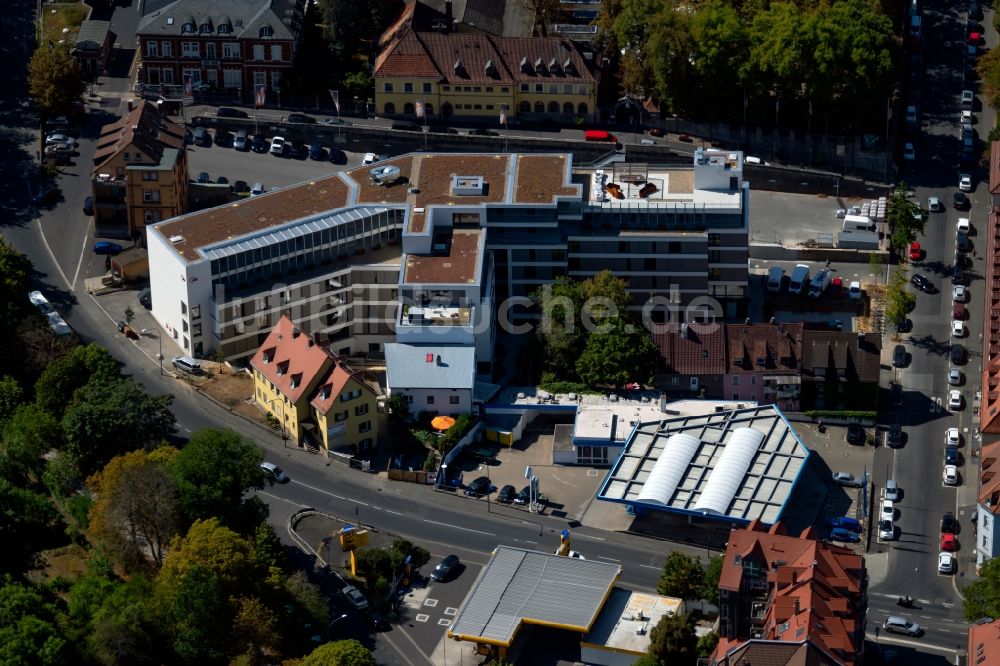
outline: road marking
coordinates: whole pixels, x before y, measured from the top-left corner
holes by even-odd
[[[352,499],[348,497],[344,497],[298,481],[292,481],[292,482],[318,492],[340,500],[352,502],[361,506],[369,507],[369,504],[361,501]]]
[[[458,609],[457,607],[447,607],[444,611],[444,615],[449,616],[453,616],[457,615]]]
[[[602,556],[598,556],[599,559],[607,560],[613,562],[620,562],[621,560],[613,558]]]
[[[416,622],[420,622],[423,623],[428,621],[430,616],[427,614],[417,614],[414,618]]]
[[[514,538],[513,541],[521,543],[526,543],[534,545],[538,545],[538,542],[529,540],[525,540]]]
[[[434,598],[426,598],[423,603],[423,605],[428,607],[432,607],[432,608],[437,606],[439,600]]]
[[[396,511],[387,509],[383,509],[385,512],[400,516],[404,516],[405,514],[401,512]]]
[[[77,265],[72,284],[70,286],[70,290],[73,291],[75,287],[75,283],[77,282],[83,259],[86,252],[86,247],[89,241],[89,222],[88,224],[88,231],[85,235],[82,242],[80,256]]]
[[[488,536],[496,536],[495,534],[483,531],[470,528],[462,527],[454,525],[431,520],[427,519],[423,519],[423,522],[456,529],[469,532],[476,533]]]
[[[866,633],[866,638],[879,643],[885,643],[905,646],[942,652],[951,654],[955,652],[955,648],[954,644],[945,646],[927,642],[903,639],[884,633],[877,636],[873,633]]]
[[[437,621],[438,626],[449,627],[451,624],[451,620],[445,618],[441,618]]]
[[[272,499],[280,500],[298,508],[306,508],[305,505],[300,504],[291,500],[281,497],[262,491],[257,491],[257,494],[266,496]]]
[[[662,567],[658,567],[650,565],[640,564],[639,566],[641,567],[648,568],[656,570],[662,570]]]
[[[572,538],[583,538],[600,541],[606,541],[606,539],[604,538],[586,535],[584,534],[574,534]]]
[[[72,285],[61,268],[60,262],[56,258],[50,247],[42,227],[41,219],[36,217],[37,227],[44,246],[57,270],[59,274],[70,291],[74,291]]]

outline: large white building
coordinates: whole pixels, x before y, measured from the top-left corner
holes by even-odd
[[[703,295],[716,296],[730,317],[737,314],[747,288],[748,185],[742,179],[742,154],[699,149],[690,168],[615,164],[606,169],[573,170],[570,154],[408,154],[371,167],[350,170],[241,201],[165,221],[147,228],[153,315],[179,346],[194,357],[220,352],[232,362],[247,362],[281,314],[287,314],[339,354],[383,352],[385,343],[474,346],[477,377],[491,374],[495,312],[512,319],[531,315],[523,307],[528,295],[563,274],[581,280],[608,268],[627,282],[636,310],[654,296],[679,307]],[[521,307],[508,310],[511,297],[518,297]]]

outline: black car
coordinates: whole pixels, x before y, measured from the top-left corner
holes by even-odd
[[[890,385],[889,400],[891,405],[898,406],[902,404],[902,400],[903,392],[901,384],[897,383],[893,383]]]
[[[526,485],[525,487],[520,490],[516,496],[513,501],[516,504],[525,505],[529,503],[531,491],[530,490],[530,485]]]
[[[216,145],[223,146],[227,146],[232,145],[234,137],[229,131],[221,129],[216,129],[214,141]]]
[[[945,450],[945,465],[958,465],[958,451],[957,447],[951,446],[947,446]]]
[[[965,363],[965,350],[961,345],[955,344],[951,346],[950,353],[950,357],[952,364],[959,365]]]
[[[860,425],[856,423],[852,423],[848,425],[846,437],[848,443],[855,445],[863,445],[866,441],[866,433],[864,428]]]
[[[960,264],[957,263],[953,265],[951,283],[954,285],[959,285],[964,284],[964,267]]]
[[[52,201],[57,198],[59,191],[58,187],[52,183],[46,183],[41,186],[32,199],[35,205],[41,205]]]
[[[959,233],[956,237],[956,248],[958,252],[968,252],[971,248],[971,243],[967,234],[963,233]]]
[[[474,129],[469,131],[469,135],[476,136],[499,136],[499,133],[493,130],[480,128],[478,129]]]
[[[246,119],[250,117],[246,112],[229,107],[219,107],[216,112],[217,117]]]
[[[431,572],[430,577],[433,581],[442,582],[446,581],[454,574],[460,563],[459,557],[453,554],[444,558]]]
[[[237,180],[231,185],[230,189],[232,193],[237,194],[247,194],[250,190],[250,186],[246,181],[242,180]]]
[[[902,446],[902,431],[901,426],[897,424],[892,424],[887,433],[887,445],[891,448],[897,448]]]
[[[471,496],[478,497],[484,495],[488,495],[494,488],[486,476],[479,476],[467,485],[464,494],[467,496]]]
[[[92,196],[87,196],[84,201],[83,210],[84,214],[89,216],[94,214],[93,203],[94,201]]]
[[[353,124],[349,122],[335,117],[325,119],[323,122],[324,125],[331,125],[350,126]]]
[[[414,131],[422,131],[421,126],[414,122],[410,121],[396,121],[391,124],[391,130]]]
[[[147,287],[141,290],[138,295],[138,299],[139,303],[147,309],[151,309],[151,289]]]
[[[323,146],[319,143],[313,143],[309,148],[309,158],[312,160],[319,160],[323,159],[324,155],[324,150]]]
[[[260,134],[254,135],[251,145],[251,150],[256,153],[265,153],[269,151],[270,144],[264,136]]]
[[[298,113],[289,114],[287,118],[288,122],[296,123],[315,124],[316,122],[315,118],[304,114]]]
[[[955,209],[962,210],[968,210],[970,206],[970,202],[966,194],[960,191],[956,191],[953,196],[953,204]]]
[[[435,127],[430,129],[430,131],[436,133],[455,134],[459,134],[459,131],[457,129],[446,127]]]
[[[925,275],[921,274],[914,274],[911,279],[911,284],[919,290],[925,293],[934,293],[935,289],[933,285]]]
[[[516,494],[516,490],[513,486],[508,484],[502,487],[499,492],[496,499],[497,502],[508,503],[512,502]]]
[[[200,172],[197,178],[197,183],[202,184],[210,183],[210,175],[206,172]]]
[[[894,367],[904,367],[906,363],[907,355],[904,345],[896,345],[893,350],[892,363]]]
[[[982,21],[984,17],[983,11],[981,7],[978,3],[971,3],[969,7],[968,15],[970,19],[977,21]]]
[[[958,522],[952,514],[948,513],[942,517],[940,530],[942,533],[953,534],[958,534],[959,525]]]
[[[906,333],[912,331],[913,323],[909,318],[904,318],[901,322],[896,323],[896,329],[898,333]]]

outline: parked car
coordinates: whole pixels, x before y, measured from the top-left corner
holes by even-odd
[[[938,572],[944,574],[950,574],[954,573],[955,565],[955,556],[950,552],[940,552],[938,558]]]
[[[56,199],[59,193],[58,187],[54,183],[48,182],[39,186],[39,188],[32,198],[33,204],[38,205],[48,203]]]
[[[46,135],[45,142],[46,146],[58,144],[72,146],[74,149],[77,145],[77,141],[73,138],[67,135],[60,133]]]
[[[327,125],[352,126],[352,123],[343,120],[335,117],[331,117],[324,120],[322,124]]]
[[[951,345],[950,354],[951,362],[956,365],[960,365],[965,363],[966,357],[964,347],[957,344]]]
[[[201,184],[205,184],[210,183],[210,175],[206,172],[200,172],[197,178],[197,183]]]
[[[898,368],[906,366],[907,354],[904,346],[897,344],[894,348],[892,358],[892,365]]]
[[[840,528],[859,533],[863,530],[860,521],[854,518],[843,516],[845,517],[834,517],[827,520],[828,525],[833,528]]]
[[[921,259],[923,255],[923,252],[920,243],[916,241],[912,241],[910,245],[909,252],[909,257],[911,261],[917,261]]]
[[[293,123],[315,124],[317,120],[313,117],[305,114],[299,113],[292,113],[287,116],[287,121]]]
[[[309,158],[312,160],[319,160],[323,159],[324,155],[324,149],[321,143],[312,143],[309,148]]]
[[[886,442],[890,448],[897,448],[902,446],[902,427],[898,424],[893,424],[888,428]]]
[[[106,241],[98,241],[94,243],[93,250],[95,254],[104,255],[112,255],[112,256],[120,254],[123,250],[122,246],[117,243]]]
[[[963,378],[963,374],[959,368],[951,367],[948,374],[948,384],[954,386],[961,385]]]
[[[903,391],[901,383],[896,382],[890,383],[889,400],[890,404],[894,406],[898,406],[902,404]]]
[[[276,136],[271,139],[269,151],[273,155],[283,155],[286,151],[286,142],[284,137]]]
[[[908,142],[904,144],[903,155],[903,159],[908,162],[916,161],[914,143]]]
[[[842,486],[849,487],[861,487],[861,481],[852,473],[840,471],[842,472],[834,472],[832,475],[833,482]]]
[[[90,216],[94,214],[94,201],[92,196],[88,196],[84,198],[83,211],[85,215]]]
[[[430,577],[433,581],[440,582],[444,582],[451,578],[456,572],[457,568],[459,567],[460,561],[457,555],[451,554],[444,558],[431,572]]]
[[[953,486],[958,485],[958,478],[957,467],[954,465],[946,465],[943,470],[943,483],[946,485]]]
[[[369,608],[369,603],[361,592],[357,588],[352,585],[347,585],[342,589],[342,593],[353,606],[358,610],[365,610]]]
[[[233,141],[233,149],[240,151],[246,151],[249,147],[248,135],[246,130],[238,130]]]
[[[272,482],[283,483],[289,482],[290,480],[286,473],[279,467],[272,463],[268,462],[261,462],[260,467],[265,477]]]
[[[246,181],[242,180],[237,180],[230,186],[230,191],[235,194],[247,194],[250,190],[250,186]]]
[[[958,543],[954,534],[946,533],[940,535],[940,550],[945,551],[955,551],[958,547]]]
[[[139,303],[147,309],[151,309],[152,302],[151,299],[151,289],[147,287],[139,291],[138,298]]]
[[[946,447],[957,447],[961,445],[961,435],[959,429],[956,427],[951,427],[946,430],[945,437],[945,443]]]
[[[952,336],[954,337],[961,338],[965,336],[965,326],[963,322],[959,320],[953,320],[951,328]],[[962,307],[964,311],[964,307],[959,304],[955,307]]]
[[[931,212],[941,212],[944,210],[944,206],[939,197],[935,196],[929,196],[928,199],[927,209]]]
[[[833,528],[830,532],[830,540],[847,543],[857,543],[861,540],[858,534],[842,528]]]
[[[493,130],[489,129],[477,128],[469,131],[469,135],[476,136],[499,136],[499,133]]]
[[[362,165],[365,166],[374,164],[380,160],[379,156],[373,153],[366,153],[363,157]]]
[[[251,150],[256,153],[264,153],[268,151],[269,143],[263,135],[258,134],[254,136],[251,145]]]
[[[530,485],[526,485],[519,491],[514,500],[514,504],[525,505],[530,502]]]
[[[970,174],[960,174],[958,187],[960,191],[965,192],[972,192],[972,182]]]
[[[948,408],[954,410],[959,410],[962,408],[963,400],[962,393],[958,390],[950,390],[948,394]]]
[[[947,446],[945,449],[945,463],[949,465],[958,465],[958,449],[953,446]]]
[[[911,278],[911,284],[919,290],[925,293],[935,293],[935,288],[927,276],[919,273],[913,275]]]
[[[953,196],[953,205],[955,209],[960,210],[968,210],[971,204],[967,196],[961,191],[956,191]]]
[[[479,476],[467,485],[464,494],[467,496],[472,496],[477,497],[483,495],[488,495],[494,488],[486,476]]]
[[[951,513],[946,513],[942,518],[940,531],[943,533],[952,534],[958,534],[959,525],[957,520]]]
[[[516,488],[512,485],[509,484],[502,487],[499,492],[496,499],[497,502],[505,503],[509,503],[513,501],[516,494]]]
[[[884,540],[891,540],[895,538],[895,531],[894,522],[891,520],[887,520],[883,519],[878,521],[878,525],[879,537]]]
[[[894,503],[886,498],[880,505],[880,519],[894,520],[895,514]]]
[[[884,497],[885,499],[892,502],[898,502],[901,498],[901,491],[897,483],[893,478],[886,481]]]

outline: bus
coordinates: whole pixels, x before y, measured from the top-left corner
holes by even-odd
[[[585,130],[584,137],[586,141],[592,141],[605,142],[618,143],[618,139],[612,134],[603,130],[595,130],[591,129],[589,130]]]

